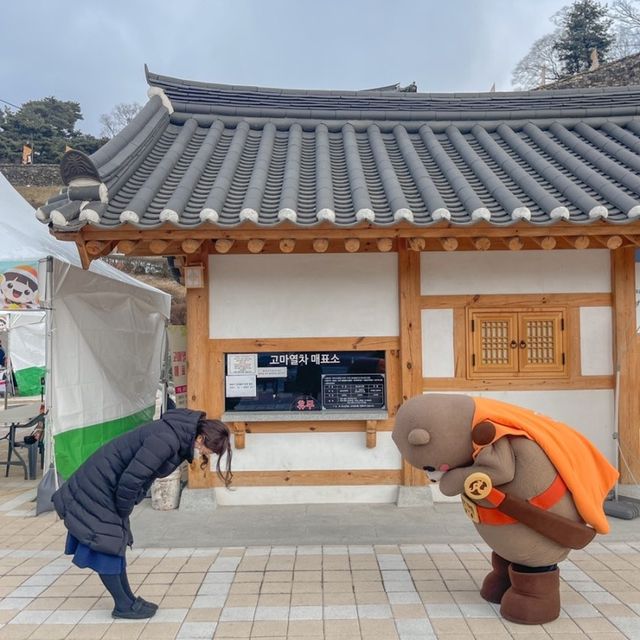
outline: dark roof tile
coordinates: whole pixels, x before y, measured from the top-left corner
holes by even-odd
[[[408,221],[423,227],[444,220],[459,226],[485,222],[502,227],[523,220],[536,225],[551,225],[562,219],[581,224],[604,218],[615,225],[640,218],[640,86],[608,89],[475,94],[423,94],[381,90],[358,92],[280,90],[189,82],[147,73],[151,98],[133,122],[91,157],[75,151],[64,156],[61,171],[70,190],[51,199],[37,214],[60,230],[75,230],[85,224],[112,227],[128,222],[147,229],[167,223],[187,228],[209,223],[230,228],[242,224],[273,225],[285,221],[308,227],[326,221],[342,226],[365,223],[386,226]]]

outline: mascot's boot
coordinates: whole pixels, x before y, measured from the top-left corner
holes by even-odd
[[[507,620],[521,624],[542,624],[550,622],[559,617],[560,611],[559,573],[557,566],[553,571],[533,573],[516,571],[511,565],[508,570],[511,581],[511,587],[504,595],[501,602],[500,613]]]
[[[509,575],[510,562],[506,560],[492,551],[491,562],[493,569],[484,579],[480,593],[483,598],[489,602],[499,604],[503,596],[512,584]]]

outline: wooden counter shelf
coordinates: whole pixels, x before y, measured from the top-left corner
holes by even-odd
[[[329,421],[352,422],[364,422],[367,448],[374,448],[376,444],[378,423],[388,420],[390,414],[386,410],[370,411],[313,411],[296,413],[290,412],[225,412],[220,419],[229,424],[234,434],[234,445],[236,449],[245,449],[245,436],[247,432],[251,432],[250,424],[255,423],[263,424],[277,422],[324,422]]]

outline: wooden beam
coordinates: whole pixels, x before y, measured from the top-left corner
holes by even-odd
[[[587,249],[590,244],[590,239],[588,235],[582,235],[573,239],[573,245],[576,249],[581,250]]]
[[[334,470],[301,470],[255,471],[239,471],[234,473],[233,486],[239,487],[256,486],[325,486],[348,485],[396,485],[401,483],[401,470],[391,469],[346,469],[336,469]],[[222,486],[221,482],[215,473],[209,473],[203,477],[203,483],[194,488]]]
[[[393,246],[393,242],[392,238],[379,238],[376,242],[378,250],[381,252],[390,252]]]
[[[79,253],[81,264],[83,269],[89,269],[92,259],[91,255],[87,251],[86,244],[83,242],[77,242],[76,245]]]
[[[199,249],[203,242],[204,241],[200,239],[196,239],[190,238],[182,241],[181,246],[182,250],[187,254],[193,254]]]
[[[234,244],[234,240],[227,238],[221,238],[216,240],[214,245],[216,252],[223,254],[228,253]]]
[[[439,309],[458,308],[463,308],[473,304],[475,306],[484,306],[496,308],[570,306],[577,307],[612,306],[612,295],[608,293],[594,293],[575,293],[557,294],[553,293],[541,294],[463,294],[441,295],[422,295],[419,304],[421,308]]]
[[[519,251],[523,249],[524,243],[522,239],[518,235],[504,240],[506,245],[510,251]]]
[[[419,237],[408,238],[408,245],[410,250],[419,252],[424,250],[426,246],[426,242],[425,238]]]
[[[349,337],[295,338],[262,338],[254,339],[248,338],[226,339],[219,339],[211,340],[211,349],[215,351],[238,353],[278,351],[327,351],[331,350],[348,351],[352,350],[357,351],[391,350],[399,349],[399,338],[394,336],[374,336],[370,337],[354,336]]]
[[[329,240],[325,238],[317,238],[313,240],[313,250],[317,253],[322,253],[326,252],[329,246]]]
[[[423,392],[434,392],[452,391],[465,393],[481,391],[519,391],[523,390],[540,391],[613,389],[615,384],[614,376],[601,375],[603,376],[577,376],[565,379],[559,378],[555,379],[543,378],[517,378],[512,376],[503,378],[472,379],[460,378],[446,378],[436,377],[423,379]]]
[[[636,246],[640,246],[640,237],[638,236],[626,235],[625,234],[624,239],[625,240],[632,244]]]
[[[103,254],[103,253],[110,243],[104,241],[92,240],[86,243],[86,250],[89,255],[95,258]]]
[[[620,371],[619,384],[618,441],[624,460],[620,457],[621,482],[632,483],[634,478],[640,478],[640,394],[638,394],[638,380],[640,380],[640,339],[637,334],[636,315],[635,247],[617,249],[611,252],[612,260],[612,288],[614,300],[614,352],[616,368]]]
[[[555,248],[557,243],[557,239],[551,236],[546,236],[541,240],[540,245],[544,250],[551,250]]]
[[[250,253],[256,254],[260,253],[263,249],[266,242],[262,239],[250,238],[247,244],[247,247]]]
[[[440,240],[441,245],[445,251],[454,251],[458,248],[459,244],[458,240],[453,237],[447,237]]]
[[[491,247],[491,239],[488,237],[480,237],[473,240],[474,247],[480,251],[488,251]]]
[[[280,251],[283,253],[291,253],[294,251],[296,243],[295,239],[287,238],[280,240],[279,245]]]
[[[307,227],[291,223],[283,223],[271,228],[260,228],[260,235],[266,240],[277,240],[287,237],[312,240],[319,237],[342,241],[346,236],[374,240],[381,237],[400,238],[420,237],[439,240],[444,237],[471,238],[481,235],[491,238],[507,238],[518,234],[522,239],[548,236],[574,238],[581,235],[606,237],[623,233],[629,237],[640,236],[640,221],[627,224],[623,227],[602,221],[595,222],[587,226],[564,222],[546,226],[535,226],[528,222],[521,222],[505,227],[499,227],[483,221],[469,227],[452,227],[449,222],[444,221],[419,229],[412,223],[399,223],[386,227],[367,224],[343,229],[329,222]],[[187,238],[214,240],[232,235],[234,239],[244,242],[257,233],[253,228],[239,228],[232,231],[226,228],[207,225],[186,229],[177,229],[171,222],[161,226],[146,230],[127,224],[111,228],[98,228],[88,225],[77,232],[53,233],[59,239],[76,241],[80,238],[86,241],[91,239],[114,240],[149,240],[155,238],[180,241]]]
[[[360,239],[352,237],[345,239],[344,245],[347,252],[354,253],[358,251],[360,247]]]
[[[402,402],[422,392],[421,312],[419,307],[421,274],[420,269],[420,253],[410,250],[406,240],[400,240],[398,244],[399,311],[400,331],[401,393]],[[403,484],[407,486],[417,486],[426,484],[426,476],[403,460]]]
[[[166,250],[169,245],[170,244],[168,240],[154,239],[149,242],[149,248],[152,253],[157,254],[163,254]]]
[[[129,255],[135,250],[139,243],[139,241],[133,240],[123,240],[118,243],[117,248],[119,252],[125,255]]]
[[[615,250],[620,248],[623,244],[623,238],[618,235],[610,236],[606,241],[606,247],[610,250]]]

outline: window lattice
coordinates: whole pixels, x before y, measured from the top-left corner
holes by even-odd
[[[556,352],[555,345],[556,341],[554,320],[549,319],[543,320],[529,320],[526,324],[527,341],[528,347],[527,352],[527,364],[553,364],[556,359]]]
[[[484,365],[502,365],[509,364],[510,360],[509,347],[510,335],[510,323],[507,321],[483,321],[481,324],[481,363]]]

